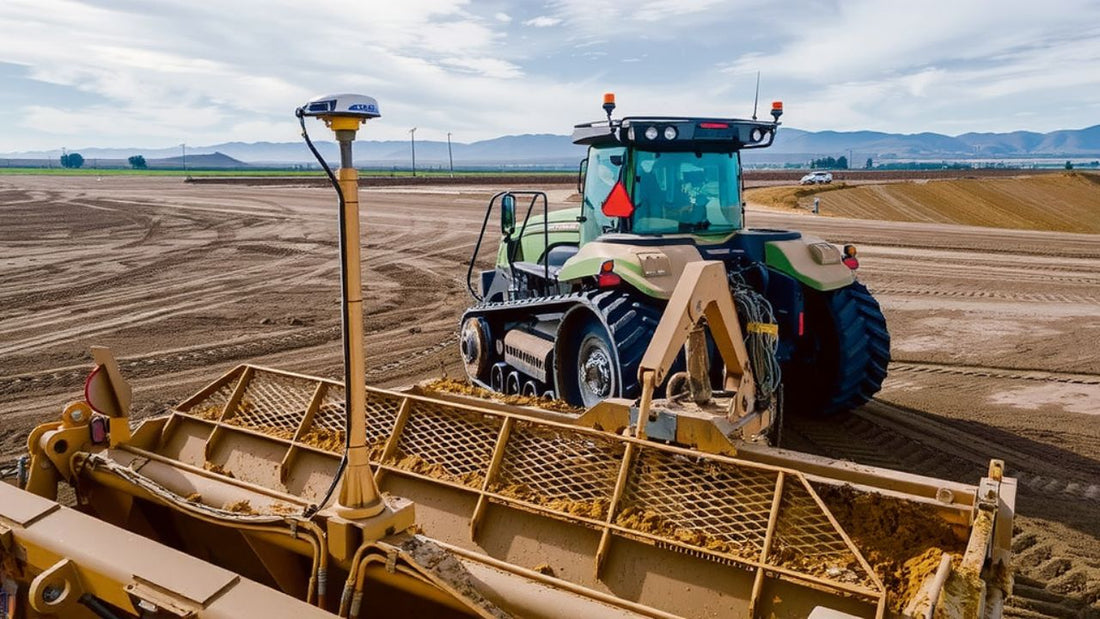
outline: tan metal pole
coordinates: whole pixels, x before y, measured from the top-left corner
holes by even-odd
[[[363,322],[360,232],[358,189],[358,174],[351,160],[351,143],[360,124],[360,119],[336,117],[329,121],[330,128],[334,130],[341,147],[341,168],[336,172],[343,199],[343,225],[341,230],[344,306],[345,387],[347,395],[347,413],[349,417],[348,460],[337,503],[337,511],[343,518],[356,519],[378,515],[385,507],[373,479],[368,457],[366,427],[365,365],[363,345]]]

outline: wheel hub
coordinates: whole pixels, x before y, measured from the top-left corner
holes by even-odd
[[[594,340],[586,340],[582,346],[581,359],[578,370],[581,385],[591,394],[599,398],[605,398],[611,395],[612,388],[614,380],[611,359],[607,351]]]

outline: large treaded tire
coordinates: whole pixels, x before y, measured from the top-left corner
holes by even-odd
[[[637,377],[638,366],[649,344],[663,309],[649,299],[621,290],[606,290],[587,294],[589,303],[575,306],[564,319],[557,336],[558,345],[555,355],[555,371],[559,397],[575,405],[585,406],[572,380],[576,373],[576,346],[580,344],[579,337],[586,329],[600,328],[613,344],[616,356],[616,389],[609,397],[637,398],[641,393]]]
[[[797,359],[785,368],[784,377],[788,413],[803,416],[832,415],[859,407],[871,399],[881,388],[890,358],[890,336],[880,306],[863,284],[858,281],[844,288],[828,292],[807,291],[805,313],[806,336],[812,344]]]

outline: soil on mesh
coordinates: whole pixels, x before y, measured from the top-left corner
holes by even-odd
[[[345,445],[345,432],[340,430],[335,430],[319,427],[313,427],[300,438],[299,442],[324,450],[332,452],[337,452],[342,451]]]
[[[217,420],[221,414],[222,408],[218,406],[209,406],[199,409],[193,409],[187,412],[188,415],[194,416],[205,420],[212,421]]]
[[[473,471],[463,474],[457,474],[450,471],[442,464],[430,462],[414,454],[406,454],[399,451],[394,458],[397,468],[430,477],[459,483],[471,487],[480,487],[484,480],[484,475],[478,471]]]
[[[528,484],[518,483],[502,485],[493,489],[498,494],[545,507],[551,510],[594,520],[602,520],[606,518],[609,505],[609,500],[601,498],[590,500],[575,500],[562,497],[550,497],[533,489]]]
[[[564,401],[540,397],[513,395],[507,395],[491,391],[470,383],[464,379],[440,378],[423,383],[419,385],[426,393],[436,392],[463,395],[486,399],[510,405],[535,407],[550,411],[573,414],[583,413],[585,409],[571,405]]]
[[[759,560],[759,549],[750,544],[741,545],[731,541],[722,539],[698,530],[683,527],[654,511],[629,505],[616,515],[615,523],[628,529],[669,539],[693,546],[750,560]]]
[[[967,541],[960,539],[952,527],[938,516],[933,508],[927,505],[905,502],[873,493],[859,492],[847,486],[840,487],[821,485],[815,489],[841,527],[848,535],[886,587],[890,609],[900,611],[918,591],[922,583],[936,571],[944,553],[951,555],[956,565],[965,550]]]

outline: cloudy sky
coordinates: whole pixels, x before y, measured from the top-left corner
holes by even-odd
[[[784,100],[786,125],[809,130],[869,129],[893,132],[1046,131],[1100,124],[1100,3],[1095,0],[968,0],[775,2],[771,0],[552,0],[539,2],[438,0],[295,0],[1,0],[0,5],[0,107],[8,112],[0,127],[0,152],[68,147],[204,145],[228,141],[292,141],[298,138],[292,109],[317,93],[357,91],[378,98],[384,117],[367,127],[371,139],[404,139],[415,125],[418,139],[444,139],[449,131],[459,143],[517,133],[568,133],[573,123],[600,118],[601,93],[614,90],[622,113],[750,115],[757,70],[761,72],[761,101]]]

